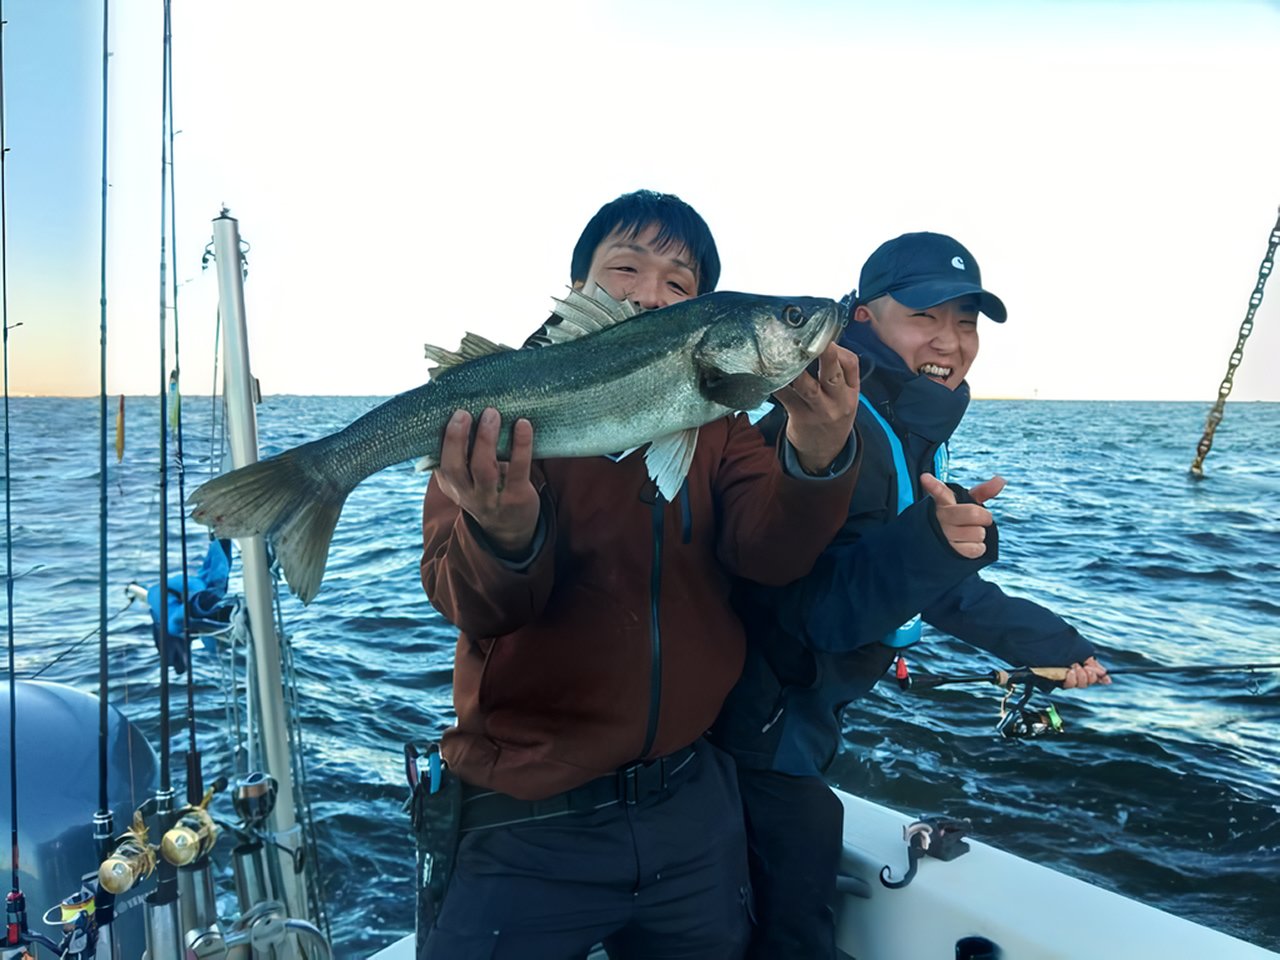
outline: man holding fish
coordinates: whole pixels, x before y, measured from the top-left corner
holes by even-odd
[[[551,346],[536,351],[550,364],[586,340],[624,355],[635,338],[675,338],[659,377],[622,370],[596,397],[626,419],[683,402],[711,405],[636,451],[541,460],[534,417],[503,420],[495,407],[458,409],[449,420],[424,505],[423,585],[434,606],[459,629],[453,686],[458,722],[441,738],[445,763],[462,782],[461,838],[449,890],[424,948],[428,958],[576,958],[602,942],[612,957],[737,958],[747,944],[749,895],[744,834],[733,763],[702,738],[743,666],[744,632],[728,601],[732,576],[780,586],[804,575],[843,522],[856,475],[857,358],[835,343],[844,319],[832,301],[713,294],[720,262],[703,218],[676,197],[641,190],[606,204],[584,230],[570,266],[576,294],[540,334]],[[788,412],[787,430],[771,448],[743,414],[772,391]],[[803,370],[817,356],[817,377]]]

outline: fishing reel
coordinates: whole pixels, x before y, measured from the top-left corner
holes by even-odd
[[[242,778],[234,784],[232,794],[233,807],[247,830],[255,830],[263,826],[275,807],[279,783],[272,777],[262,772],[253,772]]]
[[[1043,711],[1030,708],[1029,702],[1034,690],[1032,683],[1028,681],[1022,687],[1020,697],[1010,707],[1010,702],[1018,689],[1015,684],[1009,684],[1000,705],[1000,717],[996,726],[997,733],[1004,738],[1017,740],[1035,738],[1049,733],[1060,734],[1066,727],[1051,701]]]
[[[289,855],[292,861],[294,872],[300,875],[305,867],[306,846],[291,847],[282,843],[267,831],[267,821],[275,809],[278,799],[279,785],[274,777],[260,771],[250,773],[234,783],[232,789],[232,801],[234,809],[240,818],[240,824],[230,826],[235,834],[247,842],[260,844],[266,843]]]
[[[110,856],[101,863],[98,873],[99,884],[111,894],[118,895],[128,891],[139,881],[153,872],[156,866],[156,851],[148,842],[148,831],[141,808],[135,812],[131,827],[118,838]]]
[[[164,834],[160,847],[161,856],[171,865],[183,866],[199,860],[211,852],[218,836],[218,828],[204,805],[187,807],[181,811],[177,822]]]
[[[199,861],[211,852],[218,838],[220,829],[208,809],[214,796],[227,787],[227,777],[220,777],[203,793],[199,803],[190,803],[178,811],[172,825],[165,833],[160,844],[160,854],[167,863],[180,867]]]
[[[92,891],[84,889],[64,899],[58,904],[46,911],[42,919],[45,924],[60,927],[63,941],[58,945],[58,957],[95,956],[98,937],[95,897]]]

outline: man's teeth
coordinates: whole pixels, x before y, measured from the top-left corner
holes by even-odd
[[[918,369],[918,373],[945,379],[949,378],[953,372],[953,368],[940,366],[935,364],[923,364]]]

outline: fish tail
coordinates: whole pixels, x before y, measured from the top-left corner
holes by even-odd
[[[330,542],[347,496],[353,487],[337,486],[317,468],[319,458],[310,443],[269,458],[231,471],[202,484],[188,497],[193,519],[210,527],[215,538],[240,538],[263,535],[270,541],[289,587],[305,604],[315,597],[323,578]]]

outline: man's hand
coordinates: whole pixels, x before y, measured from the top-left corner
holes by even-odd
[[[469,443],[473,416],[465,410],[456,411],[447,425],[442,445],[440,465],[435,469],[435,477],[443,493],[474,519],[497,550],[511,556],[519,556],[528,550],[537,527],[540,503],[537,491],[530,481],[530,468],[532,457],[532,424],[521,418],[514,423],[509,462],[499,461],[496,451],[502,422],[496,408],[486,408],[481,415],[474,442]]]
[[[957,553],[969,559],[979,559],[985,552],[986,528],[992,525],[993,518],[991,514],[982,504],[998,495],[1005,485],[1004,479],[996,476],[972,488],[969,492],[976,502],[972,504],[959,504],[952,490],[930,473],[921,474],[920,481],[922,490],[934,499],[938,521],[948,542]]]
[[[1071,689],[1085,687],[1098,683],[1109,685],[1112,681],[1104,666],[1091,656],[1082,663],[1078,663],[1070,665],[1066,676],[1062,682],[1063,689]]]
[[[820,354],[817,378],[804,371],[790,384],[775,392],[774,396],[787,411],[786,437],[795,450],[800,466],[809,474],[820,474],[826,471],[844,448],[851,432],[858,405],[859,369],[857,355],[833,342]]]

